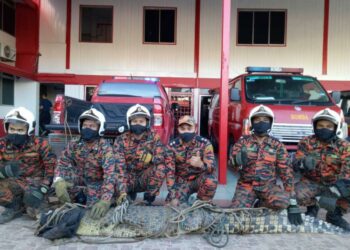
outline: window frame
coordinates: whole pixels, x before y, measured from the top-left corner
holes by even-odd
[[[142,43],[145,45],[176,45],[177,43],[177,7],[166,7],[148,6],[144,6],[143,9],[143,25],[142,29],[143,29],[142,39]],[[145,39],[145,11],[147,10],[173,10],[175,11],[174,24],[174,42],[146,42]],[[160,39],[160,31],[159,33],[159,41]]]
[[[114,41],[114,6],[112,5],[91,5],[81,4],[83,5],[79,5],[79,34],[78,32],[79,39],[79,43],[95,43],[102,44],[100,43],[112,44]],[[105,42],[107,41],[82,41],[82,35],[81,37],[82,27],[82,8],[85,8],[83,7],[88,8],[111,8],[112,10],[112,18],[111,37],[111,41]]]
[[[287,45],[287,30],[288,24],[287,26],[288,16],[288,10],[286,9],[255,9],[239,8],[237,9],[236,22],[236,46],[243,47],[286,47]],[[264,44],[254,44],[254,18],[253,21],[253,31],[252,29],[253,34],[252,39],[252,43],[250,44],[244,44],[238,43],[239,23],[239,13],[242,12],[269,12],[269,17],[268,36],[268,40],[270,40],[270,27],[271,23],[270,16],[271,12],[284,12],[285,14],[284,35],[284,43],[282,44],[272,44],[268,43]]]
[[[0,102],[0,106],[8,106],[13,107],[15,104],[15,85],[16,79],[15,81],[15,76],[4,73],[0,73],[0,87],[1,91]],[[13,95],[12,100],[13,98],[13,104],[4,104],[2,99],[3,89],[3,79],[13,80]]]
[[[11,36],[16,37],[16,4],[17,3],[6,0],[2,0],[0,1],[1,9],[1,13],[2,11],[0,18],[1,16],[0,25],[0,30],[5,33]],[[4,26],[4,6],[6,5],[10,8],[14,10],[14,25],[13,30],[14,28],[14,34],[8,33],[10,32],[5,31]]]

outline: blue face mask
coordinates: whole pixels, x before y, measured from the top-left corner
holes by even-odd
[[[130,125],[130,131],[135,134],[137,135],[141,135],[142,133],[147,131],[147,127],[145,126],[143,126],[138,124],[136,125]]]
[[[85,128],[81,129],[81,139],[87,142],[91,142],[99,138],[99,135],[97,130],[93,130],[89,128]]]
[[[260,135],[266,134],[269,129],[271,129],[271,124],[272,123],[268,122],[261,121],[257,123],[253,123],[252,126],[253,129],[255,134]]]
[[[190,132],[186,133],[180,133],[179,136],[183,141],[187,143],[188,142],[192,140],[195,136],[195,134],[193,131],[192,133]]]
[[[315,135],[318,139],[322,141],[327,142],[331,141],[332,139],[336,137],[336,133],[335,130],[331,130],[326,128],[321,128],[323,129],[315,129]]]

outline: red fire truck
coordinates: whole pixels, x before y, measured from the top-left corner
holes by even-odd
[[[273,126],[271,130],[271,135],[277,138],[285,144],[288,150],[295,150],[299,140],[303,137],[313,134],[313,129],[311,120],[315,113],[327,107],[339,113],[342,119],[342,137],[347,137],[347,127],[344,121],[344,115],[342,110],[335,104],[339,102],[340,96],[340,92],[333,92],[331,97],[326,91],[315,77],[302,75],[303,69],[297,68],[248,67],[246,67],[246,73],[238,76],[229,82],[228,129],[228,134],[229,148],[243,135],[249,134],[249,130],[250,126],[248,118],[250,111],[256,106],[262,104],[271,108],[275,114],[275,118]],[[212,89],[213,101],[209,116],[209,133],[214,146],[218,146],[220,113],[219,89]]]

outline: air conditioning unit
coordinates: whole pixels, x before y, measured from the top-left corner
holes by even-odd
[[[1,43],[0,48],[0,57],[1,61],[10,62],[12,62],[16,61],[16,49],[11,47],[8,45],[4,45],[3,47]]]

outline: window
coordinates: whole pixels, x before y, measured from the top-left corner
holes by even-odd
[[[14,105],[14,77],[10,75],[5,74],[1,74],[3,75],[0,75],[0,105]]]
[[[0,0],[0,29],[9,34],[13,36],[15,36],[15,5],[13,1],[7,0]]]
[[[113,6],[80,6],[80,42],[95,42],[110,43],[112,42],[113,18]]]
[[[237,80],[234,84],[234,88],[236,88],[240,90],[241,90],[241,79]]]
[[[306,76],[270,75],[249,75],[245,77],[246,95],[248,102],[263,104],[263,103],[270,104],[302,105],[329,105],[331,102],[325,90],[322,88],[320,83],[314,78]]]
[[[98,91],[98,95],[101,96],[113,96],[134,97],[144,97],[148,98],[159,97],[160,93],[158,88],[156,84],[134,83],[127,82],[125,83],[110,83],[106,82],[106,83],[101,84]]]
[[[255,11],[247,10],[238,10],[238,28],[237,26],[238,33],[238,45],[283,45],[287,42],[285,40],[286,22],[286,11],[282,11],[254,10]]]
[[[176,39],[176,8],[144,8],[144,43],[157,43],[162,44],[160,43],[174,44]]]

